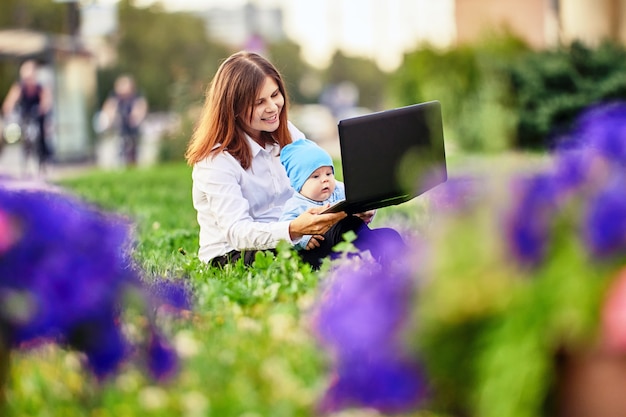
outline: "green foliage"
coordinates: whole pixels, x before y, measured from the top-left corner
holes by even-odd
[[[378,110],[384,108],[386,104],[385,99],[387,74],[382,71],[372,60],[356,57],[350,57],[338,50],[334,55],[324,77],[325,84],[336,84],[347,81],[351,82],[358,88],[359,94],[359,100],[358,105],[368,108]]]
[[[300,104],[304,103],[311,102],[311,97],[306,94],[299,83],[313,71],[311,67],[301,59],[301,49],[299,45],[289,40],[282,41],[274,42],[268,44],[267,56],[280,72],[286,85],[289,96],[291,102]]]
[[[69,33],[68,23],[68,9],[70,5],[65,3],[48,0],[28,0],[28,2],[21,0],[3,0],[2,5],[2,13],[0,13],[0,28],[4,29],[11,28],[25,28],[37,31],[56,34]]]
[[[414,343],[425,361],[434,392],[439,393],[433,400],[432,407],[457,415],[494,416],[523,416],[553,415],[554,388],[558,377],[557,358],[563,351],[573,354],[595,348],[598,340],[599,316],[607,287],[620,267],[621,260],[601,261],[590,256],[583,237],[579,233],[584,217],[583,206],[588,197],[580,196],[573,198],[561,209],[551,229],[545,260],[537,267],[522,266],[512,257],[508,247],[505,219],[511,203],[510,182],[484,181],[480,200],[458,212],[442,213],[435,220],[427,239],[432,246],[420,294],[416,303]]]
[[[582,109],[594,103],[626,98],[626,48],[608,40],[595,48],[591,48],[577,40],[567,47],[527,54],[524,58],[513,62],[507,67],[506,73],[511,84],[519,113],[519,120],[516,145],[523,148],[543,149],[551,145],[550,141],[569,127],[574,119]]]
[[[158,5],[143,8],[135,7],[133,1],[125,0],[118,3],[119,19],[119,31],[116,42],[118,57],[117,65],[100,75],[99,96],[102,102],[111,90],[114,76],[125,71],[134,75],[141,90],[147,97],[151,110],[169,110],[173,92],[171,88],[180,80],[188,80],[193,87],[196,97],[201,97],[209,75],[214,73],[220,60],[229,53],[224,46],[211,41],[207,38],[203,20],[188,13],[172,13],[164,11],[162,7]]]
[[[31,0],[27,1],[19,0],[3,0],[1,7],[0,18],[0,30],[13,29],[26,29],[44,33],[55,34],[65,34],[69,33],[68,11],[69,5],[64,3],[56,2],[49,0]],[[3,99],[11,84],[17,80],[18,76],[18,68],[23,58],[17,59],[13,60],[0,60],[0,98]]]
[[[446,50],[441,50],[428,45],[424,45],[412,52],[405,54],[404,65],[391,77],[390,86],[397,105],[407,105],[419,102],[437,100],[441,101],[447,142],[469,151],[499,151],[509,148],[514,140],[516,117],[515,109],[511,104],[507,82],[504,77],[503,64],[514,59],[528,49],[516,37],[505,33],[493,36],[473,45],[465,45]]]

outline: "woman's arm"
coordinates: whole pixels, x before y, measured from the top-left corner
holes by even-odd
[[[292,240],[296,240],[305,235],[323,235],[335,224],[347,216],[345,212],[321,214],[319,214],[330,206],[328,205],[321,207],[311,208],[289,223],[289,234]]]

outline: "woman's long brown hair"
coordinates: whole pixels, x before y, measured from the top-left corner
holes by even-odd
[[[227,58],[220,66],[207,90],[204,104],[200,117],[186,151],[185,158],[190,166],[209,156],[213,156],[226,149],[241,165],[244,169],[249,169],[251,162],[251,150],[245,138],[244,124],[241,118],[251,119],[255,101],[267,76],[272,76],[285,100],[285,103],[279,117],[279,128],[274,132],[261,132],[261,140],[278,143],[281,149],[292,141],[289,133],[287,112],[288,100],[282,77],[274,66],[267,60],[256,53],[240,51]]]

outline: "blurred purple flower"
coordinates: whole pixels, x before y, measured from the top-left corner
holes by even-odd
[[[164,305],[171,309],[180,310],[188,310],[192,309],[191,291],[186,282],[182,280],[168,279],[161,277],[154,277],[146,284],[146,288],[153,301],[152,304],[158,306]]]
[[[0,312],[0,333],[14,348],[38,340],[52,340],[84,352],[94,373],[101,378],[114,371],[133,350],[126,340],[118,322],[124,294],[130,290],[141,291],[143,284],[140,274],[130,255],[132,247],[130,224],[125,218],[108,213],[104,213],[66,193],[55,190],[19,188],[6,181],[0,183],[0,213],[10,219],[17,238],[0,253],[0,299],[5,307]]]
[[[376,265],[367,265],[356,270],[350,265],[342,266],[333,273],[333,282],[319,308],[317,319],[317,331],[324,342],[336,350],[338,354],[347,356],[367,353],[382,340],[387,340],[386,344],[378,346],[377,349],[383,348],[394,342],[399,329],[404,323],[409,312],[409,305],[411,294],[409,277],[402,275],[387,275]],[[395,350],[397,346],[389,346]]]
[[[414,361],[406,358],[386,357],[381,357],[371,360],[360,357],[347,358],[339,363],[331,385],[325,394],[320,404],[320,410],[324,412],[334,411],[355,406],[375,409],[387,413],[401,412],[416,408],[420,405],[422,400],[426,395],[427,388],[421,370]]]
[[[589,180],[591,173],[593,157],[590,153],[582,150],[577,150],[571,149],[556,155],[554,169],[554,177],[555,187],[564,192],[574,191],[585,184]]]
[[[578,187],[582,197],[588,204],[585,215],[582,233],[592,255],[599,257],[611,256],[626,248],[626,199],[624,195],[626,190],[626,102],[600,103],[584,111],[578,119],[572,132],[564,143],[570,143],[558,155],[558,166],[564,174],[560,176],[570,179],[561,182]]]
[[[172,346],[155,330],[153,330],[148,346],[147,356],[148,368],[154,379],[163,380],[167,379],[177,372],[179,363],[177,354]]]
[[[89,367],[98,378],[103,378],[115,371],[125,358],[132,352],[132,348],[130,344],[124,337],[116,320],[117,315],[113,311],[108,314],[103,314],[99,320],[90,320],[81,325],[78,325],[70,329],[68,335],[60,335],[60,343],[66,343],[71,347],[85,353]]]
[[[529,178],[523,178],[513,184],[514,192],[517,196],[516,203],[507,217],[505,228],[509,246],[513,254],[520,264],[531,267],[536,266],[543,260],[546,255],[549,242],[551,224],[557,205],[558,190],[555,186],[552,175],[538,174]]]
[[[481,179],[467,176],[468,177],[460,177],[450,178],[444,183],[430,191],[430,198],[437,210],[441,210],[461,212],[467,210],[475,204],[480,201],[482,187],[480,183]]]
[[[606,257],[622,253],[626,250],[626,178],[623,176],[617,176],[590,201],[584,225],[583,233],[588,246],[592,254],[598,257]]]
[[[365,262],[360,264],[347,263],[334,270],[329,279],[330,285],[324,292],[316,310],[314,326],[321,343],[331,352],[334,361],[336,378],[321,404],[322,409],[326,411],[338,410],[350,406],[367,406],[382,410],[407,410],[419,405],[425,396],[425,379],[417,362],[407,354],[403,333],[408,322],[414,290],[414,282],[408,267],[403,261],[407,254],[401,253],[393,268],[382,268],[379,264]]]
[[[626,120],[626,102],[613,102],[611,103],[604,103],[591,107],[582,113],[576,121],[574,130],[566,142],[571,142],[570,147],[574,147],[578,149],[587,149],[602,156],[608,160],[622,166],[626,165]]]

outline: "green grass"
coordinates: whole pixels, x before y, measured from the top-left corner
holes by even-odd
[[[58,184],[103,209],[127,216],[134,223],[135,243],[133,255],[145,272],[147,281],[153,276],[164,276],[186,281],[193,290],[195,301],[193,314],[182,316],[158,316],[158,322],[165,333],[183,353],[180,374],[170,383],[159,385],[147,378],[140,363],[127,363],[115,378],[99,384],[81,365],[80,355],[52,346],[13,352],[7,395],[9,414],[17,416],[215,416],[219,417],[242,416],[314,416],[316,404],[328,383],[328,358],[315,341],[310,326],[310,311],[326,272],[314,272],[298,258],[286,244],[279,248],[278,257],[260,256],[252,269],[237,263],[222,270],[209,267],[198,260],[198,227],[191,199],[191,169],[183,163],[119,171],[95,171],[80,177],[62,180]],[[428,224],[427,199],[417,199],[400,206],[380,209],[374,220],[373,227],[389,226],[420,235],[421,227]],[[454,175],[461,171],[464,159],[453,156],[448,170]],[[146,325],[140,320],[129,320],[131,328]]]
[[[137,169],[121,171],[95,171],[87,175],[62,181],[61,185],[73,191],[87,200],[108,211],[114,211],[129,217],[136,226],[137,257],[146,269],[157,274],[166,274],[179,268],[183,259],[180,249],[187,253],[196,253],[198,248],[196,214],[191,202],[191,169],[183,164],[172,164],[144,169]]]
[[[253,269],[240,264],[221,270],[207,267],[196,257],[198,228],[191,200],[191,172],[188,166],[177,164],[143,169],[109,172],[94,172],[78,178],[63,180],[58,184],[105,210],[117,212],[129,217],[135,225],[136,245],[133,255],[147,273],[146,279],[156,275],[186,280],[193,289],[196,304],[190,317],[158,317],[159,323],[169,337],[186,352],[179,376],[167,385],[159,386],[144,376],[141,364],[130,363],[112,380],[99,384],[79,365],[78,355],[51,346],[30,350],[14,352],[8,392],[9,414],[19,416],[242,416],[313,416],[315,404],[326,383],[325,359],[312,337],[306,322],[306,308],[313,302],[320,277],[294,255],[289,246],[281,249],[278,260],[260,255]],[[136,319],[131,325],[142,325]]]

